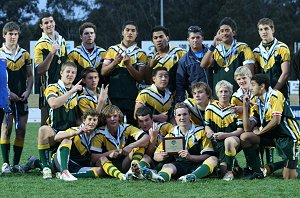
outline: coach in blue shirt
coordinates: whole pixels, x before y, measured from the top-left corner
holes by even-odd
[[[187,38],[190,47],[188,53],[185,54],[179,61],[176,78],[176,103],[184,101],[186,97],[186,90],[191,98],[192,97],[190,86],[194,83],[201,81],[209,84],[209,77],[208,70],[200,67],[200,63],[203,57],[208,49],[202,44],[203,40],[203,33],[200,27],[196,26],[192,26],[188,28],[188,38]]]

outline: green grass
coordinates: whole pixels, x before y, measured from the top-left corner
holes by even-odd
[[[75,182],[65,182],[58,179],[44,180],[37,171],[21,175],[19,174],[0,176],[0,193],[1,197],[78,197],[166,197],[251,197],[296,197],[300,195],[299,181],[283,181],[279,171],[272,176],[261,180],[255,180],[253,181],[238,179],[228,182],[217,179],[206,179],[198,180],[194,183],[183,184],[176,181],[172,181],[168,183],[159,184],[146,181],[119,181],[113,178],[87,179],[80,179]],[[38,124],[28,124],[24,151],[21,160],[22,165],[29,155],[38,155],[37,148],[37,134]],[[244,164],[243,154],[239,154],[238,158],[240,163]]]

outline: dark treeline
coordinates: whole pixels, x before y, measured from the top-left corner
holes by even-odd
[[[256,26],[257,21],[263,17],[270,17],[275,23],[275,36],[280,40],[287,43],[293,53],[294,47],[294,42],[299,42],[300,28],[300,2],[296,0],[210,0],[164,0],[164,25],[170,29],[172,40],[185,40],[187,28],[191,25],[199,25],[205,33],[206,39],[210,40],[214,37],[219,22],[224,16],[229,16],[236,20],[238,27],[238,31],[237,40],[245,42],[253,48],[259,44],[260,40]],[[150,31],[152,27],[160,24],[160,0],[98,0],[92,1],[70,0],[47,0],[47,9],[54,13],[57,31],[68,40],[74,40],[76,45],[80,43],[78,29],[79,25],[86,21],[93,22],[97,27],[97,34],[96,43],[103,48],[107,48],[116,43],[120,42],[120,34],[122,23],[128,20],[135,20],[139,26],[139,36],[138,41],[145,40],[150,40]],[[41,35],[41,31],[37,19],[35,24],[30,24],[31,19],[38,18],[40,11],[37,7],[39,0],[24,0],[20,1],[10,0],[0,0],[0,25],[1,29],[6,22],[11,21],[17,21],[22,27],[22,32],[20,43],[23,47],[29,50],[29,41],[38,39]],[[78,10],[87,14],[84,19],[78,17]]]

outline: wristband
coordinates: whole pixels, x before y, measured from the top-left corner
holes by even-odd
[[[209,50],[209,51],[213,52],[216,48],[214,45],[210,45]]]

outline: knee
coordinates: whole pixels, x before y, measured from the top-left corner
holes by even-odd
[[[216,167],[218,163],[218,158],[214,156],[212,156],[208,158],[207,161],[209,163],[214,167]]]
[[[45,126],[41,126],[39,129],[38,133],[38,137],[39,139],[43,139],[50,136],[52,128],[51,130],[51,127],[47,126],[43,125]]]
[[[240,137],[241,141],[248,142],[249,142],[253,133],[251,132],[246,132],[242,133]]]

